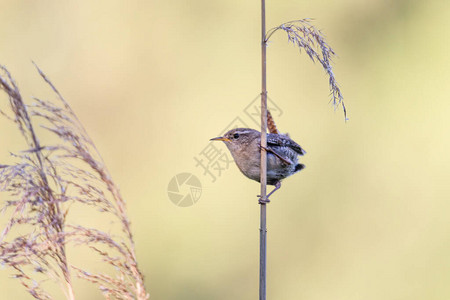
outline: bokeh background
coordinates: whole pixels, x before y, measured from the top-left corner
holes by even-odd
[[[379,0],[309,1],[279,0],[267,2],[267,27],[271,28],[289,20],[309,17],[327,35],[328,41],[338,54],[334,66],[348,109],[349,122],[345,122],[341,108],[334,111],[330,104],[327,78],[321,67],[288,43],[282,31],[275,35],[268,49],[268,94],[280,109],[275,115],[279,130],[288,133],[308,151],[303,161],[308,168],[283,182],[283,188],[274,195],[268,209],[268,299],[409,299],[450,299],[450,123],[448,119],[450,112],[450,4],[447,0],[409,1]],[[244,178],[233,163],[213,179],[194,161],[209,144],[209,139],[218,135],[238,117],[250,127],[258,128],[244,111],[260,91],[260,9],[258,1],[215,1],[193,0],[145,1],[20,1],[2,0],[0,14],[0,63],[9,67],[26,97],[48,95],[48,90],[31,65],[32,59],[44,70],[72,106],[95,142],[128,203],[140,266],[152,299],[256,299],[258,294],[259,228],[258,184]],[[201,198],[192,206],[180,207],[170,201],[167,192],[169,181],[183,171],[195,175],[202,184]],[[9,278],[9,269],[0,270],[1,299],[31,299],[15,279]],[[22,145],[17,131],[2,120],[0,146],[2,159]],[[79,299],[102,299],[101,294],[89,284],[80,283],[76,292]],[[214,144],[224,154],[226,149],[223,144]],[[73,219],[85,217],[81,210]],[[189,193],[186,185],[179,193]]]

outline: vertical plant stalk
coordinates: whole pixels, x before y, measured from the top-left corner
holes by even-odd
[[[329,85],[332,97],[331,101],[336,109],[341,104],[344,114],[345,121],[347,118],[347,113],[342,94],[338,85],[331,65],[332,59],[335,54],[334,50],[329,46],[322,32],[309,23],[309,19],[296,20],[284,23],[277,27],[270,29],[266,34],[265,11],[265,0],[261,0],[261,31],[262,35],[261,39],[262,79],[261,106],[261,153],[260,176],[261,189],[260,200],[260,263],[259,296],[259,300],[266,300],[266,279],[267,243],[267,233],[266,212],[267,196],[266,192],[267,184],[267,154],[265,150],[267,147],[267,127],[269,122],[269,131],[272,133],[279,133],[267,108],[267,89],[266,54],[267,44],[271,36],[276,32],[280,30],[285,31],[288,36],[288,40],[297,46],[300,50],[304,49],[313,62],[319,61],[329,78]]]
[[[260,170],[261,168],[260,177],[261,189],[260,196],[261,194],[260,209],[260,271],[259,294],[259,300],[266,300],[266,272],[267,238],[266,215],[266,205],[265,200],[267,200],[266,193],[267,169],[267,154],[265,150],[267,147],[267,104],[266,73],[266,40],[265,7],[265,0],[261,0],[261,48],[262,80],[261,103],[261,159]]]

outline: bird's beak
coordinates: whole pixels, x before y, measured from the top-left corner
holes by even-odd
[[[230,142],[230,139],[223,137],[218,137],[210,139],[210,141],[221,141]]]

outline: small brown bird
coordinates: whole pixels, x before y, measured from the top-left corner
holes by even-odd
[[[295,142],[287,135],[276,133],[267,133],[267,148],[264,149],[267,151],[267,184],[275,186],[275,189],[266,196],[268,197],[281,187],[281,180],[294,174],[302,169],[306,166],[298,162],[298,155],[303,156],[306,152]],[[223,141],[228,148],[241,172],[250,179],[260,182],[261,133],[256,130],[248,128],[237,128],[229,131],[222,137],[217,137],[210,140],[213,141]],[[270,124],[270,116],[269,123],[269,131],[274,132],[278,132],[274,124]]]

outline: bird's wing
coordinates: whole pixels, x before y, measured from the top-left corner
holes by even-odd
[[[262,146],[259,146],[262,148],[266,150],[266,152],[271,153],[273,154],[285,163],[287,164],[291,164],[293,163],[289,160],[288,160],[276,152],[276,151],[269,147],[270,148],[266,148]]]
[[[270,134],[270,132],[267,136],[267,141],[268,147],[274,146],[283,147],[288,147],[296,152],[300,155],[302,155],[306,154],[306,151],[299,145],[287,136],[280,134]]]

